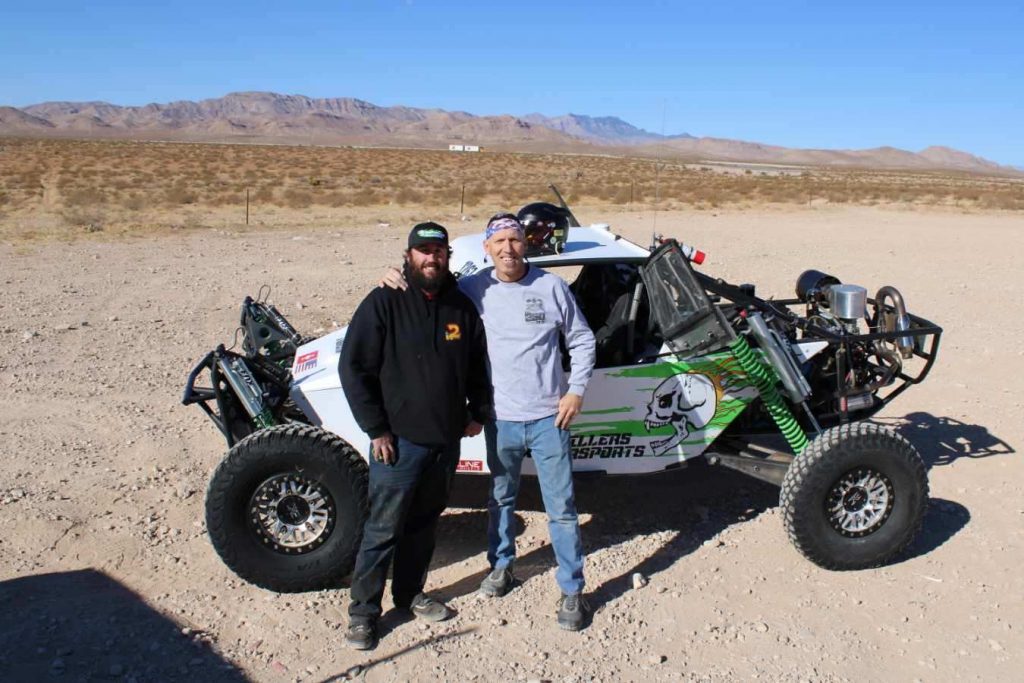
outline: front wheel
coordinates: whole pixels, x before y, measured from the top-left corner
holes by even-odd
[[[920,529],[928,500],[928,484],[925,467],[918,453],[906,439],[881,426],[867,423],[853,423],[832,428],[822,433],[793,461],[782,483],[780,501],[787,533],[798,551],[818,566],[834,570],[863,569],[882,565],[907,547]]]
[[[261,587],[280,592],[299,592],[336,586],[352,569],[367,514],[367,465],[360,455],[340,437],[313,426],[287,425],[259,431],[238,442],[219,465],[209,485],[206,502],[206,524],[214,548],[228,567],[243,579]]]

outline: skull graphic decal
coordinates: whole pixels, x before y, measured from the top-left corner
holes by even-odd
[[[662,440],[651,441],[650,445],[654,456],[661,455],[680,444],[689,434],[691,430],[701,430],[714,416],[717,406],[717,394],[714,382],[705,375],[698,373],[681,373],[665,380],[654,390],[644,422],[647,431],[670,424],[675,431],[674,435]]]

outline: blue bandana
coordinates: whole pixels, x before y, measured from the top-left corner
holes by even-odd
[[[494,234],[503,230],[510,229],[518,231],[522,237],[526,234],[521,223],[514,217],[508,216],[494,219],[489,222],[486,229],[485,239],[490,239]]]

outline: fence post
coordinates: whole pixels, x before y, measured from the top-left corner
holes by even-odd
[[[246,203],[245,222],[248,227],[249,224],[249,217],[250,209],[249,211],[250,199],[250,190],[247,186],[246,191]]]
[[[461,195],[460,208],[460,218],[464,213],[465,188],[465,183],[462,183]]]

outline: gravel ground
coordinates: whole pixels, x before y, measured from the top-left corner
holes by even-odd
[[[1018,312],[1024,218],[1012,215],[817,208],[797,211],[685,212],[658,214],[657,227],[709,252],[704,270],[734,281],[757,282],[759,294],[789,296],[798,272],[812,266],[874,290],[885,283],[899,286],[912,310],[946,327],[938,364],[930,378],[890,405],[879,419],[912,439],[929,466],[932,498],[921,536],[898,561],[878,570],[838,573],[821,570],[801,558],[785,538],[775,488],[724,470],[702,466],[638,478],[580,479],[578,487],[593,623],[580,634],[561,632],[555,624],[554,566],[536,486],[527,484],[521,512],[521,586],[503,600],[475,596],[485,563],[485,479],[460,477],[454,503],[441,521],[438,552],[428,586],[458,610],[457,618],[436,626],[406,621],[391,611],[380,647],[365,654],[344,649],[341,639],[348,599],[344,590],[280,596],[241,582],[219,561],[206,538],[202,515],[205,484],[225,450],[222,438],[198,410],[179,405],[186,373],[216,342],[230,343],[241,299],[269,283],[273,301],[303,333],[321,333],[345,322],[386,264],[397,262],[406,224],[245,230],[235,227],[141,239],[0,245],[0,389],[5,397],[0,418],[0,515],[0,672],[9,680],[514,680],[1013,680],[1023,667],[1024,523],[1020,460],[1024,324]],[[644,244],[651,234],[651,214],[612,214],[613,228]],[[480,216],[455,230],[478,229]]]

